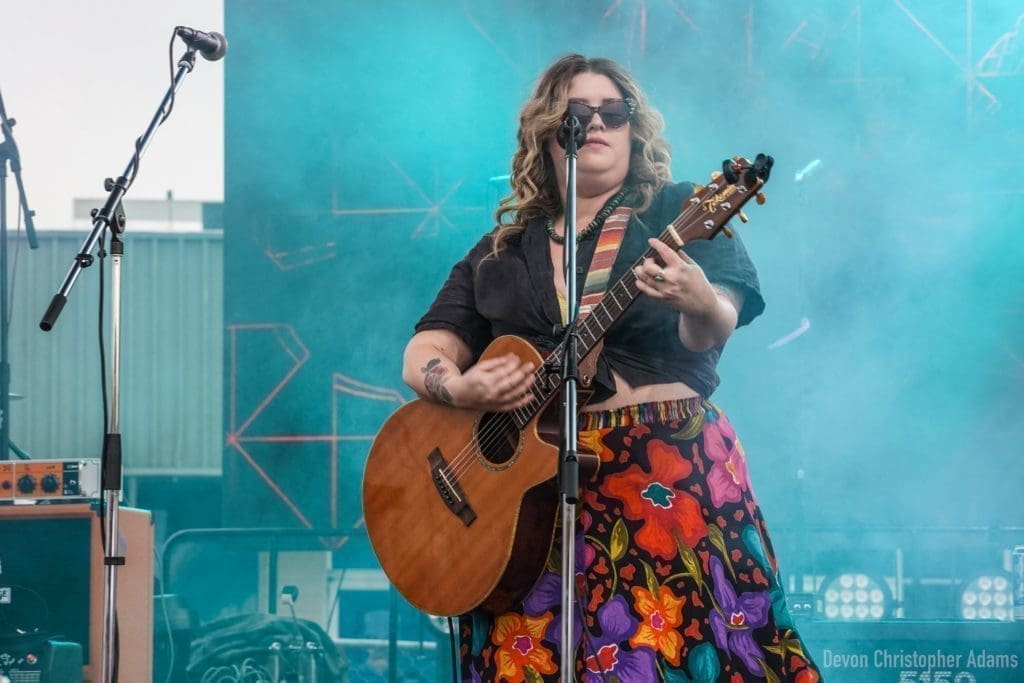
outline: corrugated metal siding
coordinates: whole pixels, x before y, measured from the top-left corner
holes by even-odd
[[[122,268],[122,343],[121,422],[125,474],[220,473],[222,451],[223,323],[223,241],[221,231],[182,234],[131,233],[129,228]],[[23,241],[19,247],[10,239],[9,270],[13,276],[13,305],[10,337],[11,391],[27,397],[11,403],[11,440],[36,458],[99,457],[103,433],[98,346],[98,262],[81,273],[58,323],[51,332],[42,332],[37,325],[86,234],[82,232],[44,232],[39,232],[39,249],[31,252]],[[108,369],[110,360],[108,305],[104,321]],[[108,303],[111,262],[108,257],[105,269]]]

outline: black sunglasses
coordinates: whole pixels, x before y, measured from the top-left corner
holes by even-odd
[[[618,128],[628,123],[636,109],[636,101],[632,98],[626,98],[607,101],[598,106],[594,106],[578,101],[569,101],[568,106],[568,114],[577,118],[584,129],[588,126],[595,113],[600,114],[602,122],[609,128]]]

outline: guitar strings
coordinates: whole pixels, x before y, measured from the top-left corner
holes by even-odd
[[[479,432],[476,442],[480,444],[480,450],[483,454],[500,443],[501,439],[513,430],[522,431],[515,422],[508,422],[512,416],[517,417],[519,424],[526,425],[555,392],[539,381],[542,375],[543,366],[533,372],[534,382],[528,389],[534,397],[530,404],[504,413],[497,413],[488,426]],[[469,470],[476,460],[473,440],[456,455],[445,469],[445,473],[454,483]],[[628,273],[618,280],[612,287],[623,286],[628,294],[632,294],[629,289],[629,285],[635,284],[635,277],[631,267]],[[590,326],[590,321],[596,319],[589,315],[580,321],[580,326],[592,337],[596,336]],[[559,361],[565,352],[565,343],[561,343],[551,353]],[[604,296],[594,309],[602,305],[605,300]],[[642,262],[644,256],[634,264]]]
[[[486,452],[500,443],[501,439],[513,429],[520,431],[519,424],[526,425],[554,393],[543,381],[538,381],[542,376],[542,367],[533,372],[534,382],[528,389],[534,398],[529,405],[503,413],[496,414],[488,426],[479,432],[477,441],[480,445],[481,452]],[[445,473],[455,483],[476,461],[472,440],[460,452],[445,468]],[[635,284],[635,277],[630,268],[629,275],[625,275],[612,287],[622,286],[630,294],[629,286]],[[592,338],[596,335],[589,325],[593,316],[589,315],[579,323]],[[564,344],[559,344],[551,354],[559,360],[565,351]],[[518,423],[508,421],[513,417],[518,418]],[[603,296],[601,301],[595,309],[605,301]]]
[[[467,443],[460,451],[441,471],[455,484],[477,461],[475,454],[477,443],[482,454],[499,444],[502,439],[513,430],[518,433],[522,429],[515,421],[509,422],[515,416],[524,428],[555,392],[539,385],[537,380],[541,377],[542,365],[533,372],[534,382],[529,389],[534,398],[528,405],[502,413],[497,413],[488,425],[477,434],[477,438]],[[645,259],[655,257],[656,251],[649,247],[601,299],[593,311],[605,304],[615,287],[622,285],[630,297],[631,304],[638,293],[630,290],[636,283],[635,270]],[[679,231],[684,223],[691,221],[693,212],[698,211],[702,201],[694,202],[688,199],[683,209],[671,225],[674,230]],[[594,338],[594,332],[588,327],[593,315],[588,315],[578,323]],[[668,246],[673,246],[668,242],[673,239],[671,231],[667,229],[657,239]],[[565,350],[565,343],[560,343],[550,354],[560,359]],[[712,196],[716,193],[727,185],[713,189]],[[543,388],[540,396],[537,392],[538,388]],[[622,308],[612,296],[618,307]],[[550,392],[545,396],[544,391]]]
[[[459,453],[444,467],[444,473],[450,476],[454,484],[463,475],[476,460],[474,453],[474,443],[479,442],[481,453],[487,450],[499,443],[503,434],[507,433],[509,427],[518,426],[508,424],[509,416],[513,413],[518,414],[524,427],[533,416],[528,414],[524,416],[517,410],[504,413],[495,413],[495,417],[488,427],[478,432],[477,439],[466,444]],[[534,382],[529,388],[538,411],[546,400],[541,386],[537,381],[540,376],[541,367],[533,372]],[[493,426],[499,419],[502,424]]]
[[[530,405],[503,413],[498,413],[482,431],[478,432],[476,441],[480,446],[480,452],[485,453],[499,444],[504,437],[512,431],[521,431],[512,416],[519,417],[519,423],[525,426],[555,392],[551,390],[550,394],[544,395],[547,388],[537,381],[541,376],[541,367],[533,372],[534,382],[529,389],[534,398]],[[477,461],[475,455],[474,442],[470,441],[451,462],[445,472],[455,484]],[[631,289],[635,285],[636,277],[633,269],[654,251],[649,249],[612,287],[623,287],[631,297],[636,295]],[[588,323],[593,317],[589,315],[579,323],[591,337],[595,336]],[[551,353],[560,361],[565,352],[565,343],[558,345]],[[604,303],[604,296],[596,307]],[[543,391],[538,395],[538,389]]]

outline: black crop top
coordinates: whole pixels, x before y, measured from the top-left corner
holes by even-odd
[[[555,289],[547,235],[543,220],[530,221],[522,232],[508,239],[497,259],[490,257],[492,234],[486,235],[457,263],[428,311],[416,325],[414,330],[447,329],[465,341],[476,360],[494,338],[509,334],[520,336],[546,354],[561,340],[561,317]],[[612,370],[634,387],[680,381],[707,399],[720,383],[715,369],[725,344],[702,352],[691,352],[681,342],[678,335],[678,312],[641,294],[607,332],[596,372],[593,402],[605,400],[616,392]],[[683,250],[703,268],[708,280],[742,292],[745,300],[738,319],[738,327],[750,322],[765,309],[756,271],[738,234],[732,240],[720,234],[718,238],[689,242]],[[613,266],[610,283],[615,283],[647,248],[647,238],[656,237],[679,215],[682,204],[695,189],[689,182],[667,186],[654,199],[649,209],[631,220]],[[591,236],[580,242],[577,254],[580,294],[598,240]]]

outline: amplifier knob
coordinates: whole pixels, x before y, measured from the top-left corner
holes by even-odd
[[[20,492],[28,494],[33,492],[35,488],[35,479],[30,475],[26,474],[19,478],[18,483],[18,488]]]
[[[42,490],[47,493],[53,493],[57,491],[59,487],[59,480],[54,474],[47,474],[42,479],[40,483]]]

